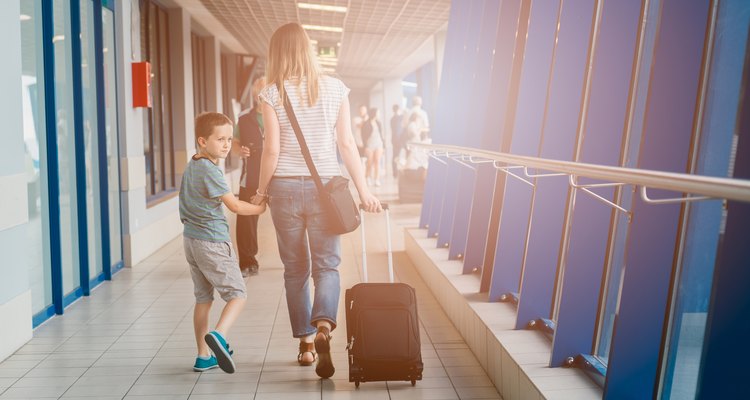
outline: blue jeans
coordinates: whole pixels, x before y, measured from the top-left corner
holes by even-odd
[[[314,323],[321,320],[329,321],[335,329],[340,291],[340,279],[338,269],[340,262],[340,240],[339,235],[329,233],[327,220],[321,207],[317,189],[311,177],[274,177],[268,189],[269,198],[268,202],[275,227],[280,255],[284,268],[285,291],[293,334],[297,339],[317,332]],[[311,275],[315,286],[314,299],[311,305],[309,280]],[[324,185],[328,179],[323,178]]]

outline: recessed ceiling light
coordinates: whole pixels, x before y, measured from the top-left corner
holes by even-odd
[[[326,11],[345,13],[347,12],[347,7],[341,6],[336,6],[319,4],[305,3],[297,3],[298,8],[303,9]]]
[[[343,32],[343,28],[341,27],[322,26],[316,25],[310,25],[304,24],[301,26],[305,29],[309,30],[313,30],[329,32],[334,32],[339,33]]]
[[[53,35],[52,41],[53,43],[64,40],[65,37],[62,35],[55,35],[54,37]]]
[[[20,21],[27,21],[32,19],[31,16],[24,14],[20,14]]]
[[[417,87],[417,83],[413,82],[405,81],[403,81],[401,82],[402,86],[407,87],[412,87],[416,88]]]

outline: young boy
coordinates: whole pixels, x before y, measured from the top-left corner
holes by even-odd
[[[184,225],[184,247],[186,258],[190,266],[196,300],[194,312],[194,330],[199,352],[193,370],[203,371],[218,367],[228,373],[233,373],[235,369],[231,350],[225,338],[230,328],[244,307],[246,300],[246,287],[237,264],[237,260],[229,235],[229,227],[222,208],[222,203],[231,211],[241,215],[260,215],[265,209],[264,205],[255,205],[238,200],[227,185],[222,170],[217,166],[218,160],[226,157],[230,150],[233,132],[233,122],[223,114],[210,112],[199,115],[195,121],[195,133],[199,151],[188,164],[183,175],[179,196],[179,208],[181,221]],[[226,303],[215,329],[209,332],[208,318],[212,303],[214,288],[218,291],[221,297]]]

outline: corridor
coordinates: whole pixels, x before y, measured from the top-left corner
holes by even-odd
[[[192,328],[192,284],[182,250],[182,237],[175,239],[138,265],[121,270],[114,279],[99,286],[91,296],[80,299],[67,310],[64,316],[51,319],[35,330],[33,339],[0,364],[0,399],[45,398],[148,399],[354,399],[500,399],[498,392],[470,350],[437,303],[403,251],[403,228],[417,226],[419,205],[391,204],[395,273],[398,280],[416,287],[419,302],[424,378],[413,388],[409,382],[383,382],[363,383],[358,390],[349,382],[344,339],[344,310],[340,302],[339,317],[341,329],[333,333],[335,376],[330,380],[319,380],[312,367],[299,367],[295,360],[297,345],[291,334],[283,290],[283,273],[269,212],[263,215],[260,224],[260,274],[247,279],[248,305],[229,336],[239,371],[230,376],[217,369],[202,373],[192,372],[195,350]],[[368,215],[367,222],[370,281],[387,280],[384,215]],[[357,231],[342,238],[343,259],[341,267],[342,290],[361,281],[361,234]],[[387,201],[395,195],[395,185],[381,187],[379,196]],[[212,321],[216,320],[223,304],[218,298],[213,307]]]

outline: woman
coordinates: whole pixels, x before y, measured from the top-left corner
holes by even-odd
[[[329,233],[326,218],[319,202],[317,189],[301,153],[299,144],[284,108],[283,101],[285,95],[289,99],[311,153],[311,157],[324,184],[333,176],[341,175],[336,153],[337,147],[358,192],[360,201],[368,212],[381,212],[380,203],[368,190],[363,173],[357,148],[351,129],[348,89],[340,80],[321,74],[307,34],[299,24],[291,23],[278,28],[271,38],[267,63],[267,86],[261,91],[262,111],[265,128],[264,150],[262,156],[258,191],[254,203],[268,201],[276,230],[280,255],[284,266],[285,289],[293,336],[300,339],[297,361],[302,365],[312,365],[317,359],[316,374],[325,379],[335,373],[330,354],[330,332],[335,329],[340,290],[338,267],[340,260],[340,240],[338,235]],[[315,285],[314,300],[310,304],[309,281],[311,274]]]
[[[363,129],[363,140],[365,144],[365,153],[367,158],[366,175],[369,183],[379,186],[381,185],[379,177],[380,175],[380,159],[382,155],[384,147],[384,140],[382,126],[378,118],[379,112],[377,108],[371,108],[369,111],[369,117]]]

